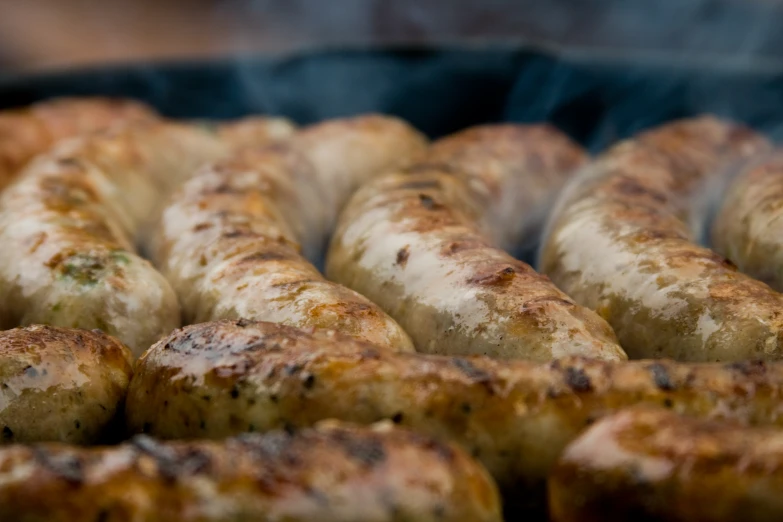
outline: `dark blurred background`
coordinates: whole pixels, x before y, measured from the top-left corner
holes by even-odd
[[[513,1],[485,0],[157,0],[0,0],[0,72],[11,73],[126,61],[210,56],[240,53],[279,53],[312,47],[455,42],[516,42],[563,49],[568,52],[588,52],[656,57],[660,59],[690,57],[718,63],[724,61],[777,61],[783,54],[783,0],[521,0]]]

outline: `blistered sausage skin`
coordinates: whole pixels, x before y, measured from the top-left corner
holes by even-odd
[[[0,112],[0,190],[9,184],[15,177],[21,168],[34,156],[47,150],[60,140],[105,129],[114,125],[145,121],[154,121],[157,117],[153,111],[142,104],[135,101],[95,97],[97,98],[60,98],[37,103],[28,107]]]
[[[497,490],[484,469],[458,448],[386,424],[363,428],[331,422],[304,431],[245,435],[219,442],[160,442],[142,435],[118,446],[85,448],[54,444],[0,448],[0,519],[24,522],[100,521],[105,522],[280,522],[497,522],[501,520]]]
[[[562,195],[552,215],[548,233],[541,248],[540,269],[576,301],[595,310],[611,324],[631,359],[667,357],[685,361],[734,361],[754,358],[777,359],[783,356],[783,296],[762,283],[738,272],[734,266],[716,253],[694,243],[702,219],[694,209],[707,186],[721,178],[721,173],[735,162],[768,149],[767,141],[747,128],[707,117],[669,123],[615,146],[586,168]]]
[[[162,198],[186,178],[203,162],[225,156],[231,151],[231,144],[206,127],[156,122],[126,126],[62,142],[31,162],[0,198],[0,288],[0,328],[39,323],[88,329],[98,328],[119,339],[138,354],[179,324],[179,309],[174,292],[164,278],[145,260],[136,254],[135,243],[144,243],[149,223],[160,207]],[[259,119],[256,124],[270,127],[272,135],[292,132],[288,123]]]
[[[378,116],[365,116],[350,119],[329,121],[304,130],[283,144],[263,149],[246,150],[230,159],[206,168],[181,188],[164,211],[155,250],[156,262],[177,293],[187,324],[226,318],[241,318],[277,322],[294,326],[330,328],[383,347],[412,352],[412,343],[403,329],[371,301],[356,292],[324,278],[301,252],[317,257],[340,208],[355,187],[365,179],[387,167],[398,166],[424,151],[425,140],[419,133],[399,120]]]
[[[274,324],[239,320],[189,326],[160,341],[138,360],[127,398],[126,417],[129,430],[167,438],[219,438],[246,431],[265,431],[282,427],[303,427],[328,418],[366,424],[387,418],[422,433],[455,441],[483,462],[504,490],[519,502],[541,500],[545,476],[562,449],[588,425],[603,414],[636,404],[661,405],[692,416],[730,418],[753,424],[783,426],[783,364],[750,363],[723,365],[714,363],[682,364],[669,361],[606,361],[571,357],[545,364],[526,361],[502,361],[484,357],[465,358],[388,352],[332,332],[301,330]]]
[[[783,219],[783,151],[778,150],[773,153],[749,162],[739,173],[730,186],[714,222],[712,230],[712,247],[732,261],[743,272],[768,284],[777,291],[783,291]]]
[[[776,522],[783,519],[783,431],[744,427],[735,423],[690,419],[661,409],[629,409],[601,420],[568,446],[549,479],[550,511],[555,522],[604,522],[638,520],[669,522]]]
[[[556,357],[578,354],[607,359],[626,358],[608,324],[590,310],[580,306],[533,269],[498,247],[526,240],[538,219],[532,199],[548,200],[572,170],[582,164],[586,157],[580,148],[557,131],[549,127],[503,125],[466,131],[436,143],[423,159],[407,169],[382,176],[359,189],[341,215],[327,256],[326,276],[357,291],[376,302],[409,333],[418,351],[443,354],[481,354],[504,358],[523,358],[542,361]],[[524,219],[530,203],[531,222]]]
[[[116,427],[115,418],[123,403],[132,372],[132,356],[129,349],[116,340],[100,332],[36,325],[0,332],[0,443],[55,441],[80,444],[95,443],[109,436]]]

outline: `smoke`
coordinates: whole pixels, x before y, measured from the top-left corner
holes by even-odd
[[[206,50],[230,61],[189,73],[186,67],[166,68],[153,63],[134,67],[132,86],[174,116],[229,117],[248,112],[283,113],[303,123],[370,110],[397,113],[436,136],[463,126],[495,120],[551,121],[596,152],[626,135],[673,118],[708,112],[744,121],[776,137],[781,137],[783,34],[777,27],[783,6],[770,0],[506,0],[392,0],[195,0],[189,4],[122,0],[98,5],[88,0],[77,0],[57,9],[45,1],[12,11],[28,17],[5,25],[22,28],[42,15],[54,28],[47,41],[74,40],[73,35],[112,56],[136,42],[154,41],[166,48],[158,56],[175,57],[189,48]],[[472,50],[461,55],[423,51],[377,54],[357,52],[306,54],[314,49],[391,45],[433,49],[454,44]],[[120,92],[129,79],[104,76],[96,86],[83,86],[78,92],[110,88]],[[273,64],[258,58],[260,52],[289,56]]]

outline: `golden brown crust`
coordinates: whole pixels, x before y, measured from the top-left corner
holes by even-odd
[[[234,521],[409,522],[500,522],[499,498],[495,486],[483,468],[457,448],[414,433],[383,425],[368,429],[332,422],[295,433],[281,431],[262,435],[249,434],[221,442],[160,443],[143,435],[116,447],[83,448],[61,445],[16,446],[0,449],[0,518],[23,522],[93,520],[112,522],[180,521],[185,522]]]
[[[564,192],[552,216],[549,233],[543,244],[540,267],[556,284],[582,305],[594,309],[612,325],[630,358],[668,357],[691,361],[728,361],[755,358],[777,359],[783,355],[783,297],[765,285],[742,274],[721,256],[694,243],[701,221],[697,202],[710,183],[721,181],[721,171],[740,159],[767,149],[767,141],[745,128],[708,117],[670,123],[612,148],[581,173],[573,185]]]
[[[783,244],[780,239],[783,235],[783,170],[783,152],[777,152],[751,162],[745,166],[731,185],[714,222],[712,232],[712,245],[717,251],[731,260],[743,272],[768,284],[777,291],[783,291]]]
[[[0,190],[9,184],[26,162],[36,155],[43,152],[60,140],[100,130],[113,125],[144,121],[154,121],[157,117],[151,109],[140,103],[128,100],[101,98],[61,98],[39,103],[24,109],[11,110],[0,113]]]
[[[733,423],[691,419],[662,410],[631,409],[602,420],[568,446],[549,479],[551,515],[556,522],[569,522],[646,520],[690,522],[777,521],[783,517],[783,434],[778,430],[749,428]]]
[[[219,438],[249,430],[262,431],[284,427],[303,427],[328,418],[366,424],[386,418],[428,435],[455,441],[484,463],[503,489],[513,493],[514,500],[537,500],[547,472],[565,445],[601,415],[636,404],[663,405],[676,411],[707,418],[729,418],[760,425],[782,425],[783,365],[758,363],[731,364],[680,364],[669,361],[616,362],[570,358],[543,364],[524,361],[499,361],[484,357],[466,358],[391,353],[331,332],[305,331],[274,324],[243,321],[222,321],[183,328],[160,342],[139,359],[127,399],[127,424],[134,433],[143,431],[166,438]]]
[[[493,244],[505,250],[516,249],[532,245],[536,240],[544,219],[556,195],[576,170],[585,164],[588,158],[584,150],[555,128],[546,124],[531,126],[508,124],[475,126],[436,141],[426,154],[421,164],[442,169],[467,183],[485,211],[486,232],[493,238]]]
[[[164,211],[156,243],[155,260],[176,291],[183,309],[184,321],[191,323],[226,318],[240,318],[272,321],[300,327],[331,328],[383,347],[412,352],[412,344],[406,333],[376,305],[356,292],[326,279],[300,253],[300,249],[314,257],[320,250],[332,222],[343,202],[361,180],[379,172],[385,166],[398,165],[423,150],[424,140],[415,130],[393,118],[365,116],[320,124],[307,129],[286,143],[260,150],[246,150],[230,159],[207,168],[182,188]]]
[[[59,144],[30,163],[15,183],[2,194],[0,217],[0,293],[0,328],[37,323],[89,329],[99,328],[125,342],[137,355],[180,323],[179,309],[173,289],[149,262],[137,255],[134,245],[145,242],[147,230],[161,206],[162,199],[193,173],[202,162],[226,156],[233,145],[220,139],[214,130],[198,126],[155,121],[117,127]]]
[[[625,358],[609,326],[595,313],[580,306],[527,265],[501,250],[497,245],[523,239],[530,226],[509,226],[502,221],[526,222],[515,214],[535,197],[548,201],[567,176],[558,169],[578,165],[585,157],[578,147],[549,127],[499,126],[467,131],[433,144],[433,153],[408,169],[383,176],[358,190],[342,214],[327,257],[327,276],[356,290],[378,304],[407,330],[419,351],[446,354],[482,354],[505,358],[524,358],[543,361],[562,356],[578,354],[609,359]],[[549,183],[539,182],[538,178],[550,179]]]
[[[80,444],[95,443],[107,436],[116,415],[123,403],[132,372],[132,355],[129,349],[116,340],[100,332],[36,325],[0,332],[0,443],[48,441],[56,441]]]

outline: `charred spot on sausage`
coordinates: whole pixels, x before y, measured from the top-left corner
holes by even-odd
[[[410,253],[409,246],[407,245],[402,248],[397,252],[395,264],[404,267],[407,263],[408,258]]]
[[[64,479],[68,482],[75,485],[80,485],[84,480],[84,475],[81,461],[75,455],[52,455],[42,448],[34,448],[34,452],[36,459],[42,466],[57,476]]]
[[[431,196],[424,194],[419,194],[419,199],[422,206],[428,210],[432,210],[442,208],[442,205],[434,200]]]
[[[468,279],[468,284],[473,284],[487,286],[506,284],[512,281],[517,271],[511,266],[505,266],[505,267],[494,269],[490,271],[475,274]]]
[[[583,369],[574,367],[567,367],[565,373],[565,379],[568,386],[574,391],[579,393],[592,391],[592,384],[588,376]]]
[[[473,381],[479,383],[487,383],[491,381],[491,377],[490,374],[483,370],[478,368],[469,360],[461,358],[452,358],[452,364],[460,370],[465,375]]]
[[[673,391],[675,388],[667,369],[662,363],[652,363],[647,367],[652,374],[655,385],[660,389],[664,391]]]
[[[731,371],[737,372],[747,377],[764,375],[766,371],[766,365],[764,361],[760,360],[752,360],[748,361],[739,361],[726,365],[726,368]]]
[[[356,439],[338,433],[335,439],[342,446],[348,455],[371,467],[379,464],[385,461],[386,457],[386,453],[382,443],[378,440],[374,438]]]

